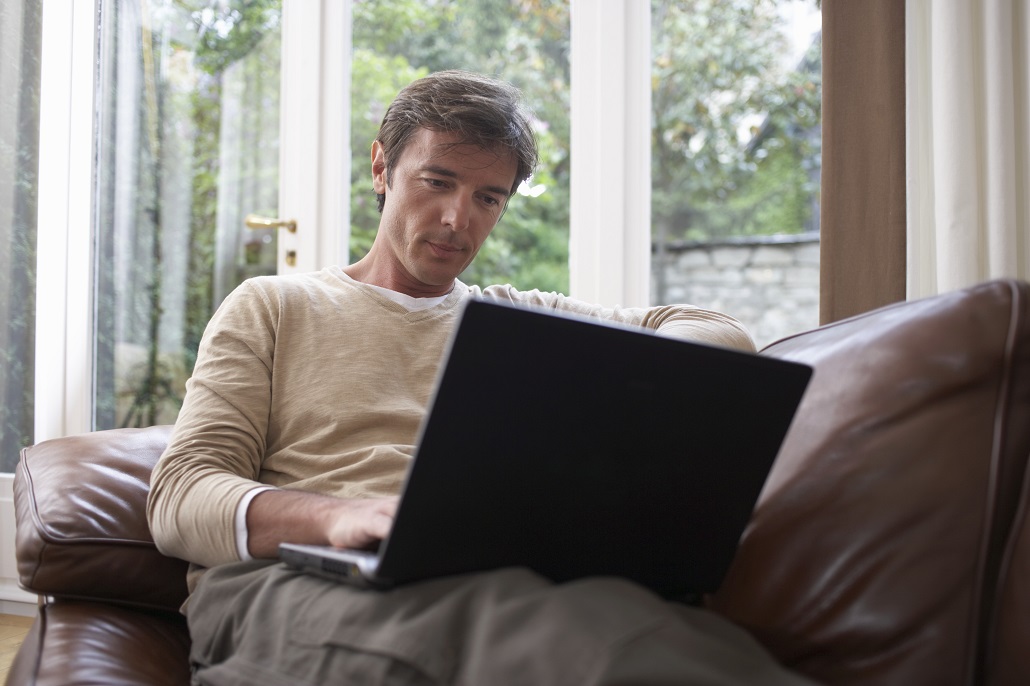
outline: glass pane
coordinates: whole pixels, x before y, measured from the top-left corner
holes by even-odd
[[[102,5],[96,222],[97,230],[95,368],[96,387],[95,424],[97,429],[170,423],[176,418],[204,327],[224,296],[245,277],[276,272],[275,231],[245,229],[243,219],[249,212],[276,216],[278,191],[279,85],[281,0],[122,0]]]
[[[740,318],[750,329],[759,345],[818,324],[818,210],[820,167],[821,21],[817,0],[652,0],[652,67],[653,101],[652,160],[653,303],[686,302],[721,310]]]
[[[21,448],[33,442],[36,239],[38,174],[41,31],[41,0],[5,0],[0,6],[0,92],[5,94],[0,100],[0,472],[13,472]]]
[[[542,162],[535,176],[512,198],[508,209],[477,258],[461,278],[471,284],[510,283],[519,287],[568,292],[569,160],[569,0],[535,0],[529,3],[506,0],[398,0],[390,2],[354,0],[353,13],[351,244],[352,261],[366,254],[378,226],[379,217],[371,181],[370,150],[385,109],[399,90],[414,79],[435,71],[454,68],[495,75],[521,88],[527,105],[535,114]]]

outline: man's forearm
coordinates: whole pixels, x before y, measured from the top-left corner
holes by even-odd
[[[354,548],[366,547],[386,537],[392,524],[397,498],[344,499],[304,492],[284,490],[271,490],[259,493],[250,503],[246,516],[249,553],[256,558],[272,558],[277,556],[278,545],[283,542],[301,543]]]

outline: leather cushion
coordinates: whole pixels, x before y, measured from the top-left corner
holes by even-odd
[[[42,686],[65,686],[69,684],[146,684],[152,686],[184,686],[190,683],[189,653],[190,643],[185,618],[177,613],[147,612],[100,603],[71,601],[57,601],[40,608],[40,612],[16,657],[7,678],[7,684]]]
[[[724,584],[709,605],[751,631],[786,665],[827,684],[963,684],[980,682],[992,624],[998,576],[1020,497],[1030,445],[1030,314],[1027,307],[1030,285],[1004,280],[920,301],[891,306],[787,339],[765,349],[762,353],[811,364],[816,371]]]
[[[14,489],[17,521],[16,548],[20,584],[26,589],[43,595],[113,601],[131,605],[177,611],[186,597],[186,563],[157,552],[144,514],[151,470],[167,444],[171,427],[161,426],[143,429],[119,429],[51,440],[23,450],[16,474]]]

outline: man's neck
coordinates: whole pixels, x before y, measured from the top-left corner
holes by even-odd
[[[413,298],[435,298],[445,296],[453,290],[455,282],[453,279],[450,284],[438,286],[410,283],[391,276],[388,272],[376,268],[370,253],[362,259],[352,264],[342,268],[345,274],[356,281],[404,295]]]

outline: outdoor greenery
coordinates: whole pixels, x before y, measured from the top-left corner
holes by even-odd
[[[780,66],[788,46],[776,0],[653,0],[652,27],[653,58],[652,215],[655,242],[687,239],[710,240],[735,236],[798,233],[810,225],[818,192],[819,129],[821,89],[820,44],[817,40],[800,65]]]

